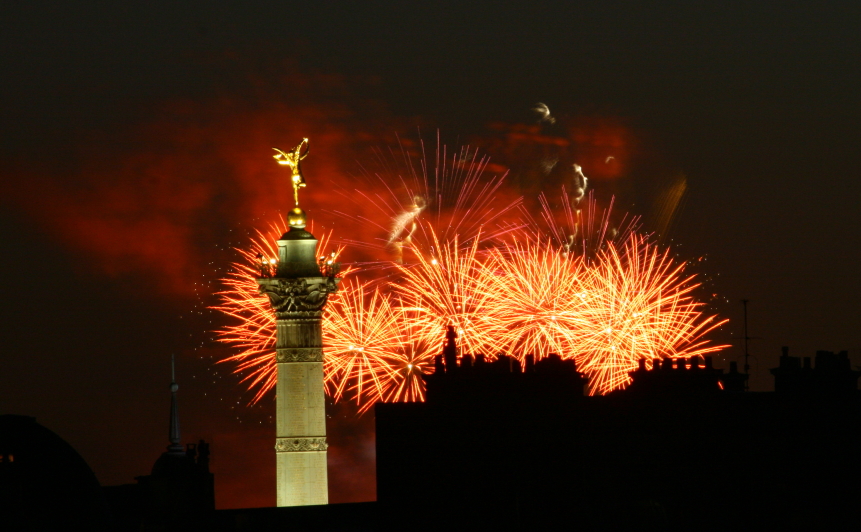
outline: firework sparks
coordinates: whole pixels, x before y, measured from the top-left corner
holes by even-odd
[[[437,254],[431,257],[418,256],[418,263],[408,266],[398,266],[398,272],[401,278],[392,288],[399,295],[403,319],[408,322],[414,337],[426,346],[435,354],[441,352],[443,341],[442,332],[450,325],[454,326],[460,339],[460,344],[467,352],[493,354],[494,348],[493,337],[501,331],[495,322],[488,317],[486,303],[490,294],[483,288],[482,261],[478,254],[480,238],[476,238],[468,248],[462,249],[457,238],[450,242],[440,243],[435,234],[430,235]]]
[[[563,187],[559,202],[562,206],[554,209],[546,195],[542,194],[538,197],[541,208],[541,219],[544,229],[535,231],[532,237],[540,239],[544,233],[549,234],[553,243],[566,251],[585,258],[589,262],[611,242],[625,242],[640,232],[641,224],[640,217],[625,214],[615,227],[612,222],[615,198],[611,198],[609,206],[603,210],[599,208],[595,196],[589,193],[583,209],[579,205],[579,201],[572,200]],[[532,222],[533,227],[540,225]]]
[[[503,352],[523,360],[530,354],[539,359],[553,353],[575,360],[590,379],[589,394],[603,394],[626,386],[640,359],[702,355],[725,348],[708,343],[704,335],[726,322],[706,315],[692,294],[698,285],[669,254],[638,233],[640,218],[624,215],[616,227],[611,224],[613,201],[602,211],[591,193],[584,195],[586,180],[578,166],[579,188],[572,199],[563,188],[560,206],[554,206],[542,193],[539,223],[517,200],[505,204],[496,195],[504,177],[482,178],[488,162],[466,147],[449,157],[445,147],[438,144],[433,171],[424,159],[417,163],[402,145],[400,165],[383,164],[384,173],[367,173],[386,193],[373,194],[357,190],[345,197],[359,197],[381,220],[350,218],[373,226],[384,236],[376,245],[342,240],[350,247],[394,251],[394,260],[364,263],[365,282],[351,277],[329,301],[323,323],[325,387],[333,399],[355,401],[362,412],[378,401],[420,401],[424,399],[423,370],[428,370],[442,347],[445,327],[455,326],[463,353],[490,357]],[[259,295],[256,278],[275,270],[276,240],[287,226],[282,219],[267,235],[259,233],[225,280],[218,309],[236,321],[218,332],[220,340],[238,349],[228,358],[254,393],[254,403],[275,386],[275,319],[267,298]],[[326,234],[319,247],[326,249]]]
[[[416,265],[394,265],[398,278],[388,294],[376,286],[351,282],[331,300],[324,322],[327,392],[337,400],[348,397],[365,410],[377,401],[419,401],[425,398],[421,370],[428,367],[442,346],[442,332],[448,324],[457,327],[464,353],[494,355],[503,352],[523,359],[528,353],[540,358],[554,352],[574,360],[590,378],[589,393],[602,394],[626,386],[640,359],[703,355],[726,347],[709,344],[704,335],[726,322],[704,315],[692,294],[698,285],[692,276],[683,275],[683,266],[642,237],[633,234],[620,246],[608,242],[591,261],[530,237],[481,254],[476,240],[465,250],[456,239],[445,244],[431,234],[436,256],[418,258]],[[275,322],[266,300],[257,294],[255,259],[266,239],[262,239],[244,255],[249,264],[237,264],[217,308],[240,322],[219,332],[222,340],[239,348],[240,352],[226,360],[235,361],[258,400],[274,385]]]
[[[391,386],[391,374],[390,360],[397,358],[403,342],[398,316],[393,310],[390,298],[379,291],[355,282],[342,287],[327,307],[324,319],[324,340],[327,349],[324,376],[329,394],[336,400],[343,398],[346,392],[353,392],[357,403],[364,399],[366,406],[383,397]]]
[[[495,351],[513,355],[521,358],[530,353],[540,358],[550,353],[567,354],[577,347],[573,334],[584,327],[585,302],[583,295],[591,287],[591,274],[582,258],[571,256],[566,252],[544,244],[537,240],[528,240],[522,244],[517,242],[493,251],[481,268],[480,276],[486,297],[485,319],[496,325]]]
[[[393,301],[392,296],[381,292],[378,287],[359,285],[334,300],[326,312],[323,334],[326,345],[325,374],[327,390],[336,401],[343,397],[356,402],[360,413],[366,411],[376,402],[415,402],[424,400],[423,370],[431,366],[436,350],[427,348],[428,344],[416,337],[409,321],[402,318],[404,307]]]

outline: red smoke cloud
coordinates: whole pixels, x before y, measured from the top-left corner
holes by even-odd
[[[485,148],[492,155],[496,170],[511,169],[510,183],[524,195],[526,203],[530,204],[539,193],[556,194],[560,185],[565,185],[570,192],[573,177],[572,164],[580,165],[584,174],[590,179],[590,189],[600,188],[599,183],[618,179],[627,175],[632,165],[632,159],[637,156],[637,142],[632,130],[619,119],[600,117],[576,117],[556,118],[553,123],[517,124],[497,122],[489,125],[489,134],[472,142]]]
[[[43,165],[35,172],[31,161],[19,161],[19,167],[28,167],[13,178],[5,200],[73,250],[88,255],[87,265],[109,275],[137,274],[164,294],[192,294],[192,282],[211,269],[205,267],[228,229],[264,215],[269,216],[292,207],[292,192],[284,171],[271,158],[273,146],[288,150],[306,136],[311,138],[312,156],[304,164],[310,185],[302,198],[311,211],[329,202],[324,180],[347,185],[349,171],[366,143],[382,141],[367,133],[387,127],[356,115],[368,106],[350,107],[350,100],[329,101],[327,94],[345,92],[346,80],[330,76],[292,76],[283,91],[261,90],[243,98],[215,98],[203,101],[175,101],[157,107],[151,121],[131,125],[120,131],[98,132],[71,144],[63,162]]]

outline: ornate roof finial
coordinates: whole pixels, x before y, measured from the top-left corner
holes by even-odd
[[[291,169],[291,182],[294,192],[294,201],[295,205],[288,215],[288,221],[291,227],[304,228],[306,224],[306,216],[303,210],[299,208],[298,193],[299,188],[304,188],[306,184],[305,178],[301,171],[300,162],[308,156],[310,150],[308,138],[303,138],[301,142],[294,148],[288,152],[284,152],[276,148],[273,148],[277,153],[274,157],[279,164],[287,166]],[[303,147],[305,151],[302,153]]]
[[[171,409],[170,418],[169,439],[171,443],[167,448],[168,452],[172,454],[184,454],[184,447],[180,442],[181,440],[178,419],[177,395],[178,386],[175,377],[175,357],[172,353],[171,358],[171,382],[170,386],[171,396]]]

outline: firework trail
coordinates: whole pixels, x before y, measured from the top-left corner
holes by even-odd
[[[612,242],[626,242],[635,234],[641,234],[641,217],[625,214],[615,227],[612,222],[615,198],[611,198],[609,206],[601,210],[594,195],[590,192],[586,199],[584,208],[579,207],[579,201],[572,200],[563,186],[559,201],[561,208],[554,209],[546,195],[542,193],[538,198],[541,208],[540,221],[532,221],[529,227],[533,227],[532,238],[541,239],[548,235],[554,244],[567,252],[583,257],[590,263],[596,257],[598,252]],[[524,211],[524,217],[529,217],[529,213]]]
[[[539,117],[539,122],[546,122],[550,124],[556,124],[556,118],[552,116],[549,107],[545,104],[541,102],[537,102],[531,110],[537,113]]]
[[[574,194],[572,199],[575,204],[578,204],[584,198],[588,184],[588,178],[582,173],[582,167],[578,164],[572,164],[572,171],[574,175],[573,188],[573,192]]]
[[[504,198],[501,189],[507,173],[487,177],[490,159],[467,145],[452,151],[438,139],[433,158],[429,163],[424,142],[420,140],[414,150],[401,141],[398,150],[375,151],[374,165],[355,177],[360,186],[353,190],[336,189],[337,193],[360,210],[374,214],[356,216],[343,211],[334,212],[340,217],[372,227],[377,233],[386,237],[371,241],[341,240],[349,248],[375,251],[386,250],[393,262],[400,263],[435,254],[435,242],[452,242],[456,237],[462,246],[469,247],[476,238],[485,244],[491,244],[502,237],[525,226],[517,212],[523,197]],[[388,268],[389,262],[383,261],[381,265]]]

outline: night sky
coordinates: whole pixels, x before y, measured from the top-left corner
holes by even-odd
[[[532,5],[512,2],[452,3],[218,2],[123,2],[99,7],[79,3],[7,2],[0,10],[3,192],[0,214],[3,250],[0,412],[31,415],[75,446],[105,485],[126,483],[149,470],[167,442],[169,354],[177,354],[183,440],[211,439],[218,508],[274,505],[273,400],[248,407],[249,394],[226,365],[213,365],[228,351],[209,340],[222,318],[204,309],[237,244],[292,205],[286,181],[271,158],[271,147],[289,148],[308,135],[314,148],[306,166],[309,215],[340,230],[326,210],[353,206],[332,189],[348,190],[356,168],[368,160],[369,149],[391,146],[398,137],[436,142],[437,130],[448,145],[476,145],[515,177],[532,163],[530,143],[545,134],[567,139],[567,158],[580,163],[598,197],[615,195],[618,209],[642,215],[649,231],[657,197],[682,175],[688,189],[676,217],[659,238],[684,260],[694,260],[705,284],[699,294],[714,312],[731,320],[713,339],[736,345],[719,356],[718,368],[741,356],[742,298],[749,299],[753,390],[768,391],[782,344],[797,356],[812,356],[817,349],[849,350],[854,365],[861,364],[861,209],[861,69],[861,8],[855,3],[741,2],[710,6],[689,2]],[[356,418],[348,404],[330,411],[330,501],[373,500],[372,417]],[[543,101],[558,119],[556,129],[542,129],[530,108]],[[617,162],[611,169],[600,165],[611,154]]]

